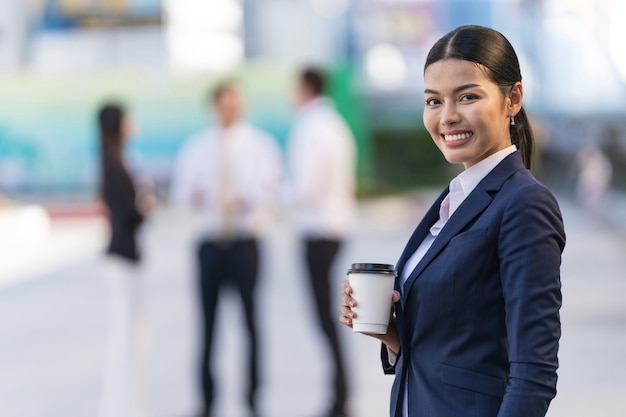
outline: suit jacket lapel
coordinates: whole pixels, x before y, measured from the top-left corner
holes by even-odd
[[[407,294],[414,282],[420,274],[428,265],[441,251],[453,237],[459,233],[467,224],[484,210],[491,203],[491,197],[482,190],[475,189],[466,199],[459,208],[446,223],[422,259],[413,271],[404,285],[403,294]]]
[[[453,214],[442,229],[427,252],[406,281],[403,287],[403,299],[407,296],[412,286],[421,273],[443,249],[453,237],[457,235],[462,229],[488,207],[492,200],[492,192],[498,191],[504,183],[513,173],[525,168],[522,161],[520,152],[516,151],[507,157],[490,172],[477,186]],[[434,221],[422,221],[411,240],[416,237],[417,244],[413,242],[412,248],[407,248],[410,252],[406,255],[407,249],[400,259],[404,262],[399,266],[403,268],[406,261],[417,248],[434,222],[438,217],[438,213]],[[428,210],[430,215],[435,206],[438,211],[442,198]],[[429,226],[422,226],[427,222]],[[442,195],[447,194],[447,190]]]
[[[411,236],[396,265],[397,273],[397,277],[401,277],[406,263],[416,250],[429,232],[430,228],[439,218],[439,210],[441,203],[450,190],[446,188],[432,205],[428,211],[424,216]],[[397,288],[395,289],[399,290],[401,289]]]

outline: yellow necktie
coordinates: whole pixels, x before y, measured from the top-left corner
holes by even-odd
[[[219,173],[219,227],[220,237],[224,240],[231,240],[234,233],[233,214],[234,206],[234,202],[232,178],[232,138],[225,134],[221,139],[221,149],[219,162],[220,166]]]

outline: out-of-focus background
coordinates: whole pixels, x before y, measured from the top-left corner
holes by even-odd
[[[96,416],[106,333],[107,289],[99,272],[107,232],[97,196],[98,158],[95,111],[105,99],[121,99],[131,110],[136,129],[128,156],[134,171],[154,184],[161,205],[143,232],[148,301],[151,314],[150,401],[153,416],[191,416],[200,403],[195,380],[198,312],[189,222],[171,210],[166,197],[173,163],[185,138],[212,122],[206,106],[207,91],[218,79],[237,78],[247,95],[247,119],[273,134],[284,149],[294,113],[293,86],[295,73],[304,63],[324,66],[331,76],[330,94],[352,128],[358,143],[359,218],[357,230],[337,261],[337,284],[351,261],[395,262],[409,234],[439,190],[459,171],[445,162],[422,127],[422,69],[426,51],[442,34],[461,24],[483,24],[501,31],[513,43],[521,61],[526,92],[525,103],[540,143],[534,173],[557,193],[569,237],[562,269],[564,304],[559,393],[548,416],[626,416],[626,176],[626,33],[626,2],[618,0],[0,0],[0,417]],[[321,410],[327,398],[325,356],[305,292],[297,242],[286,213],[265,240],[260,320],[263,324],[264,385],[261,406],[271,416],[307,417]],[[342,329],[353,385],[351,405],[356,417],[385,416],[391,378],[383,376],[378,363],[378,343]],[[221,301],[217,366],[221,371],[219,411],[236,417],[241,410],[241,315],[236,300],[227,296]]]

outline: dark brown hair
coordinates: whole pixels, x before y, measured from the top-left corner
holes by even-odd
[[[104,197],[105,182],[107,181],[105,173],[107,170],[107,164],[117,163],[124,169],[122,153],[123,144],[122,129],[125,112],[121,104],[113,102],[109,102],[100,107],[98,114],[98,122],[100,143],[101,173],[101,178],[100,191],[101,197]]]
[[[101,107],[98,113],[98,124],[99,128],[101,149],[104,153],[117,157],[121,157],[122,141],[122,125],[124,114],[124,109],[119,103],[107,103]]]
[[[314,96],[319,96],[325,94],[326,85],[326,81],[325,76],[322,70],[318,68],[308,67],[303,69],[300,73],[300,79],[303,84],[309,89]]]

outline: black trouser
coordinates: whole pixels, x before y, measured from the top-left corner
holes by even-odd
[[[214,398],[214,383],[210,365],[213,342],[213,332],[216,308],[220,291],[225,287],[230,286],[234,287],[241,297],[245,313],[246,326],[249,338],[248,360],[249,384],[247,398],[251,409],[255,408],[255,395],[259,381],[258,364],[258,343],[255,321],[255,302],[254,298],[258,272],[258,249],[256,239],[234,241],[229,243],[203,242],[199,248],[200,280],[202,303],[204,318],[204,333],[203,350],[201,360],[201,376],[206,413],[210,411]]]
[[[337,287],[331,285],[331,278],[330,274],[332,265],[341,245],[341,241],[326,239],[306,239],[306,258],[311,286],[315,299],[319,324],[325,335],[331,349],[334,374],[334,387],[335,401],[331,409],[338,413],[344,411],[347,397],[347,382],[335,320],[335,316],[330,313],[336,310],[331,307],[332,295],[338,291]]]

